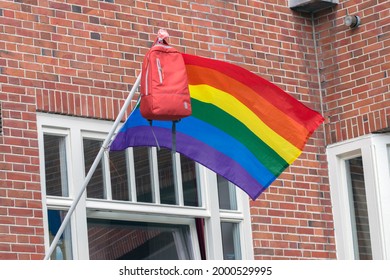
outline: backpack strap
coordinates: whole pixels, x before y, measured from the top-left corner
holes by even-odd
[[[174,120],[176,121],[172,121],[172,154],[174,155],[176,152],[176,123],[181,120]],[[153,120],[148,120],[148,122],[149,122],[152,134],[155,140],[158,151],[160,151],[160,147],[158,141],[158,140],[154,132],[152,122],[153,124]]]
[[[160,147],[156,136],[153,129],[152,122],[153,122],[152,120],[148,120],[150,125],[151,131],[156,143],[157,149],[159,151],[160,151]]]
[[[176,123],[179,121],[172,121],[172,154],[174,155],[176,152]]]
[[[172,162],[173,174],[177,174],[178,169],[177,165],[176,156],[176,123],[179,121],[177,120],[173,121],[172,122],[172,145],[171,154]],[[176,191],[178,188],[178,180],[177,176],[174,176],[174,184]],[[176,195],[176,203],[178,203],[178,198]]]

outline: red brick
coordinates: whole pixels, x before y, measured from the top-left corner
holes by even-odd
[[[0,244],[4,242],[5,243],[16,243],[16,239],[17,241],[16,235],[12,235],[2,234],[0,236]],[[6,250],[1,250],[4,251]]]
[[[15,224],[15,219],[14,217],[0,216],[0,224]],[[5,206],[6,206],[8,205],[3,205]],[[4,204],[0,204],[2,205]]]
[[[44,238],[41,236],[33,236],[29,237],[29,242],[32,244],[40,245],[44,244]]]
[[[12,173],[7,173],[7,178],[8,180],[23,181],[31,181],[31,174],[18,172],[10,172]]]
[[[42,203],[39,201],[27,201],[27,207],[30,209],[42,209]]]
[[[16,226],[11,226],[10,229],[10,233],[17,234],[34,235],[35,233],[34,228],[30,227]]]
[[[45,255],[44,252],[45,254],[44,248],[43,246],[39,247],[43,249],[38,250],[40,249],[38,247],[37,251],[40,251],[40,254],[29,254],[29,255],[31,258],[31,260],[43,260]]]
[[[9,208],[9,215],[12,216],[29,217],[33,216],[33,211],[31,209],[21,208]]]
[[[283,254],[288,257],[301,257],[302,255],[302,251],[298,250],[289,250],[285,249],[287,250],[283,250]]]
[[[0,233],[2,234],[4,233],[9,234],[10,232],[10,226],[1,225],[0,223]],[[0,214],[5,215],[7,214],[5,213],[3,213],[7,211],[7,209],[5,208],[0,208]]]
[[[317,251],[313,251],[312,253],[312,257],[320,259],[327,259],[331,258],[332,254],[330,252],[324,251],[323,252]]]
[[[36,217],[29,219],[28,220],[28,225],[30,226],[37,227],[41,227],[43,226],[43,222],[42,219],[37,218],[37,215],[34,216]],[[42,216],[41,214],[40,216]]]
[[[15,206],[15,203],[13,199],[4,198],[0,198],[0,205],[4,206],[5,207],[11,207]],[[2,220],[0,216],[0,221]]]
[[[17,258],[17,254],[12,252],[1,252],[0,256],[0,260],[16,260]]]
[[[11,247],[12,251],[19,252],[28,252],[32,253],[37,251],[36,250],[35,245],[21,244],[12,244]]]

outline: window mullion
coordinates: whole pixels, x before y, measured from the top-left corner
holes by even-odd
[[[387,221],[390,221],[390,174],[390,135],[379,135],[373,139],[373,158],[375,165],[373,166],[375,174],[375,180],[377,183],[377,195],[379,208],[380,210],[378,214],[378,221],[382,226],[377,228],[379,232],[380,230],[383,249],[383,259],[390,259],[390,223]]]
[[[126,157],[127,163],[128,168],[127,169],[129,173],[128,179],[129,195],[129,201],[133,202],[137,202],[137,198],[136,183],[135,176],[136,178],[135,172],[134,155],[133,148],[128,148],[130,149],[127,149]]]
[[[243,219],[240,224],[239,228],[240,232],[240,239],[242,259],[254,259],[253,244],[252,240],[253,240],[251,224],[250,208],[249,199],[246,193],[240,189],[236,189],[237,203],[237,209],[243,214]]]
[[[183,184],[182,181],[182,174],[181,167],[180,154],[176,153],[175,153],[173,154],[172,154],[173,174],[175,190],[176,204],[182,206],[184,205]]]
[[[205,207],[206,203],[206,197],[205,192],[206,194],[205,180],[205,176],[204,171],[205,167],[198,163],[196,163],[195,166],[196,174],[196,178],[198,186],[198,190],[197,192],[199,204],[200,207]]]
[[[72,242],[75,246],[72,246],[74,259],[85,260],[89,259],[88,240],[86,217],[86,192],[85,190],[77,205],[71,219],[72,227]],[[71,156],[70,163],[72,170],[72,188],[73,192],[72,197],[74,199],[75,194],[78,194],[81,187],[82,187],[85,177],[84,156],[79,155],[84,155],[83,146],[83,136],[79,127],[72,127],[70,136]],[[74,203],[73,199],[72,203]]]
[[[222,260],[223,258],[223,249],[221,239],[222,241],[221,224],[218,196],[217,179],[216,174],[210,170],[204,168],[203,170],[205,177],[205,187],[207,190],[204,195],[206,196],[206,207],[210,212],[210,218],[205,219],[206,243],[206,249],[207,259]]]
[[[108,150],[104,151],[102,159],[103,169],[103,178],[104,188],[105,195],[107,200],[112,200],[112,193],[111,182],[110,163],[110,159]]]
[[[161,204],[159,179],[158,170],[157,149],[154,147],[149,149],[149,161],[151,166],[150,167],[150,171],[152,190],[152,201],[157,204]]]
[[[380,203],[380,198],[377,186],[377,181],[375,171],[375,149],[374,145],[370,145],[362,148],[363,168],[364,168],[365,180],[367,207],[369,221],[371,241],[372,253],[373,259],[383,259],[385,254],[383,249],[383,223],[381,222],[381,218]]]

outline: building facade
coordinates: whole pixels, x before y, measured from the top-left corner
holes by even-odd
[[[158,29],[165,28],[170,34],[169,42],[182,52],[227,61],[241,66],[272,82],[325,117],[325,121],[309,139],[303,153],[256,201],[252,201],[236,187],[209,170],[178,154],[172,158],[168,150],[142,147],[115,153],[106,151],[52,254],[51,259],[384,259],[390,258],[390,0],[290,1],[163,0],[159,1],[117,0],[3,0],[0,6],[0,259],[43,259],[49,250],[49,246],[81,187],[87,173],[140,71],[143,57],[155,39]],[[361,22],[356,27],[346,26],[346,16]]]

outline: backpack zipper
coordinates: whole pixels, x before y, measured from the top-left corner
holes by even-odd
[[[160,83],[161,85],[163,82],[163,71],[160,60],[158,57],[156,60],[159,77]]]
[[[158,70],[160,83],[161,85],[163,82],[164,75],[163,74],[163,68],[162,68],[160,60],[158,58],[156,59],[157,63]],[[147,78],[146,82],[145,83],[145,95],[146,95],[150,94],[148,93],[149,83],[148,84],[149,79]],[[148,63],[146,69],[145,77],[150,77],[149,76],[150,61],[149,60]],[[172,46],[161,44],[160,44],[157,46],[162,47],[168,49],[172,48]],[[155,44],[152,48],[156,46]]]
[[[146,76],[145,87],[145,95],[148,95],[148,88],[149,72],[150,62],[148,58],[148,61],[146,69],[145,78]]]

